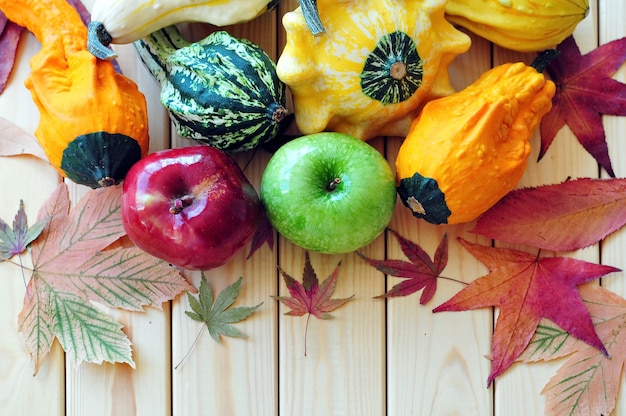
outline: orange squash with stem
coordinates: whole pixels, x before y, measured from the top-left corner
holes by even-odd
[[[396,160],[396,178],[398,195],[405,206],[411,210],[414,216],[435,224],[454,224],[472,221],[487,210],[516,186],[526,168],[530,149],[529,139],[544,115],[550,111],[556,86],[540,72],[557,54],[553,51],[545,51],[529,66],[521,62],[503,64],[486,71],[473,83],[459,92],[428,102],[414,121],[408,134],[400,148]]]
[[[149,143],[146,99],[134,82],[116,71],[111,62],[97,59],[86,49],[87,29],[76,10],[64,0],[0,0],[0,9],[10,21],[27,28],[42,44],[41,50],[30,60],[31,72],[25,82],[40,113],[40,119],[35,135],[45,152],[49,161],[61,174],[77,183],[96,188],[117,183],[124,178],[129,168],[147,153]]]

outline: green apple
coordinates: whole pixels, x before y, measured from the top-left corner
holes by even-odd
[[[341,133],[324,132],[299,137],[281,146],[270,159],[261,179],[260,195],[270,222],[281,235],[295,244],[310,251],[333,254],[352,252],[372,242],[388,225],[392,217],[396,201],[396,187],[393,173],[387,161],[376,149],[366,142]]]

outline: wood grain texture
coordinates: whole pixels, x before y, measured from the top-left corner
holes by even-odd
[[[487,389],[491,336],[497,312],[489,308],[470,312],[431,313],[432,309],[455,294],[463,285],[487,273],[487,269],[456,242],[457,236],[487,245],[492,242],[470,233],[473,223],[444,227],[431,225],[416,219],[398,202],[391,227],[433,254],[444,233],[449,236],[449,262],[442,275],[461,282],[440,279],[436,296],[428,305],[419,305],[419,293],[405,298],[373,299],[398,282],[396,278],[384,276],[354,254],[338,255],[311,254],[312,265],[321,281],[342,261],[334,297],[354,296],[353,300],[333,313],[336,319],[325,321],[310,318],[306,357],[304,353],[305,318],[285,316],[286,308],[271,297],[288,293],[276,265],[299,280],[303,276],[304,250],[278,236],[273,250],[265,246],[247,260],[248,248],[225,265],[205,274],[216,293],[240,277],[244,279],[236,305],[249,306],[264,302],[254,315],[236,326],[249,337],[242,339],[223,338],[219,345],[208,336],[205,327],[184,315],[189,306],[185,296],[142,313],[109,310],[124,326],[132,341],[136,370],[124,365],[67,364],[58,342],[36,377],[16,326],[25,291],[19,267],[0,262],[0,334],[0,415],[181,416],[286,416],[297,415],[316,416],[495,415],[507,416],[544,414],[544,399],[539,392],[561,363],[515,365]],[[22,198],[30,221],[35,219],[40,206],[61,179],[47,163],[31,157],[0,158],[0,218],[11,221]],[[534,134],[528,167],[519,187],[558,182],[570,177],[605,177],[566,127],[559,133],[545,157],[538,163],[539,135]],[[119,45],[120,66],[146,96],[150,121],[150,151],[195,144],[178,136],[159,100],[159,87],[138,59],[132,45]],[[190,40],[198,40],[214,30],[224,30],[259,44],[276,61],[286,41],[280,16],[298,6],[298,0],[282,0],[277,9],[251,22],[222,29],[202,24],[181,24],[182,33]],[[38,122],[38,112],[22,82],[30,71],[28,60],[40,47],[30,34],[24,34],[19,50],[17,67],[0,99],[0,114],[32,134]],[[591,0],[591,13],[576,30],[576,39],[583,53],[611,40],[626,36],[626,6],[619,0]],[[514,60],[531,61],[533,56],[504,50],[472,35],[471,51],[456,58],[450,68],[453,87],[460,90],[493,65]],[[569,255],[626,269],[624,232],[617,232],[599,245]],[[626,157],[623,151],[624,117],[604,117],[612,163],[618,176],[626,176]],[[262,150],[237,154],[235,158],[257,190],[270,153]],[[368,257],[406,259],[392,234],[386,233],[362,250]],[[402,138],[376,138],[371,142],[393,166]],[[623,272],[604,278],[601,284],[626,297]],[[70,197],[76,202],[88,189],[70,183]],[[619,397],[615,416],[626,415],[626,399]],[[196,286],[200,282],[200,272],[185,274]],[[626,83],[626,68],[622,68],[614,78]],[[200,340],[177,368],[200,331]],[[89,9],[94,0],[85,0]]]
[[[115,365],[106,363],[100,366],[87,363],[77,366],[69,361],[66,365],[66,416],[77,416],[89,414],[116,415],[167,415],[171,407],[170,348],[170,304],[166,303],[161,310],[154,308],[146,308],[145,312],[139,313],[108,309],[105,310],[117,319],[124,327],[124,331],[131,339],[136,370],[127,365]],[[146,96],[149,121],[150,151],[166,148],[170,146],[168,115],[158,100],[160,89],[158,85],[137,57],[133,45],[113,45],[119,56],[117,60],[124,75],[136,82],[140,91]],[[69,187],[71,201],[75,204],[89,189],[66,180]],[[93,0],[83,2],[90,10]]]
[[[626,4],[622,2],[616,2],[604,0],[598,0],[598,10],[599,44],[601,45],[616,39],[626,37]],[[621,178],[626,177],[626,154],[623,147],[624,133],[626,129],[626,118],[605,115],[603,119],[605,128],[609,153],[616,176]],[[626,271],[626,238],[621,231],[606,238],[601,244],[601,262],[621,269]],[[626,277],[625,272],[621,271],[601,280],[603,286],[621,296],[626,298]],[[623,392],[617,399],[615,415],[626,415],[626,397]],[[626,84],[626,67],[623,66],[612,78]],[[607,174],[603,172],[603,178]]]

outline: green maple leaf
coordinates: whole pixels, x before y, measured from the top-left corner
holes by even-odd
[[[230,308],[238,296],[242,280],[241,276],[237,281],[230,285],[220,292],[214,302],[214,296],[213,291],[203,272],[200,285],[198,298],[188,294],[188,301],[193,311],[184,311],[191,318],[205,324],[211,336],[216,342],[220,342],[222,335],[232,337],[244,338],[247,336],[231,324],[244,320],[257,310],[262,303],[252,307],[238,307]]]

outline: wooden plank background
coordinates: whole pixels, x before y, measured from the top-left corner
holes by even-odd
[[[0,262],[0,415],[93,415],[187,416],[204,415],[392,415],[543,415],[544,399],[539,393],[560,363],[515,365],[487,389],[486,381],[490,368],[487,356],[496,312],[488,309],[471,312],[431,314],[431,309],[460,290],[461,284],[441,280],[435,299],[423,308],[417,295],[386,301],[371,299],[396,283],[394,278],[386,278],[352,254],[340,256],[312,254],[311,261],[320,279],[328,276],[341,259],[342,265],[335,296],[356,298],[335,313],[334,321],[310,321],[307,357],[303,356],[305,319],[283,316],[286,309],[270,297],[287,292],[275,265],[299,277],[305,260],[303,251],[280,237],[273,251],[264,247],[247,262],[243,252],[225,266],[206,273],[215,289],[220,290],[241,276],[245,277],[238,305],[264,304],[253,316],[239,326],[249,339],[225,339],[219,345],[205,334],[189,357],[176,369],[201,327],[183,314],[189,308],[183,296],[164,306],[163,311],[150,308],[144,314],[110,310],[125,326],[132,341],[137,370],[124,365],[76,365],[66,360],[57,344],[36,377],[16,325],[25,290],[20,269],[10,264]],[[22,198],[31,221],[60,179],[48,164],[30,157],[0,158],[0,218],[11,220]],[[439,227],[416,220],[400,203],[391,226],[432,254],[445,232],[450,237],[450,260],[444,274],[468,282],[486,273],[486,268],[454,242],[456,236],[489,244],[468,232],[473,224]],[[600,177],[598,166],[566,128],[561,131],[541,163],[535,162],[540,141],[536,133],[532,140],[534,152],[520,186],[560,182],[569,177]],[[158,100],[159,88],[139,61],[131,45],[116,46],[124,73],[136,81],[149,102],[151,150],[191,144],[175,134]],[[29,72],[28,60],[40,47],[31,34],[23,34],[17,65],[6,90],[0,97],[0,115],[33,133],[39,116],[22,82]],[[626,35],[626,7],[621,0],[592,0],[590,14],[574,33],[582,52]],[[518,60],[530,62],[532,55],[511,53],[474,36],[471,51],[457,58],[450,68],[454,86],[459,89],[476,79],[481,72],[499,63]],[[285,41],[280,16],[298,5],[296,0],[283,0],[278,9],[248,24],[225,28],[234,35],[247,38],[261,45],[276,60]],[[575,253],[576,257],[626,268],[623,252],[626,236],[622,231],[599,245]],[[626,158],[622,144],[626,123],[623,118],[605,117],[607,139],[617,177],[626,177]],[[383,235],[363,251],[370,257],[404,258],[393,236]],[[270,153],[258,151],[245,172],[257,188]],[[393,163],[401,142],[400,138],[379,138],[371,141]],[[204,25],[181,25],[188,39],[199,39],[213,29]],[[622,272],[601,283],[622,296],[626,295]],[[75,202],[86,190],[71,183],[71,197]],[[615,415],[626,415],[626,400],[619,398]],[[249,153],[236,156],[242,166],[253,156]],[[616,73],[616,79],[626,82],[625,68]],[[188,277],[197,284],[201,276],[189,272]]]

